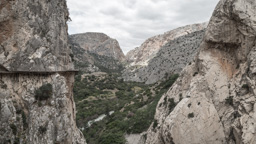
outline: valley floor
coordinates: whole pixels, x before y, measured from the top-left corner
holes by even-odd
[[[117,73],[98,73],[86,74],[81,72],[75,77],[74,96],[77,108],[77,124],[85,136],[88,143],[93,144],[101,143],[108,144],[122,144],[126,142],[125,135],[130,134],[139,134],[147,130],[154,119],[155,110],[158,102],[161,97],[175,81],[178,77],[178,75],[173,75],[167,81],[150,85],[146,85],[142,83],[130,82],[124,82]],[[101,117],[101,119],[96,122],[91,121]],[[90,124],[88,125],[89,120]]]

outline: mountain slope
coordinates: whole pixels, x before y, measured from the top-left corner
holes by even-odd
[[[220,0],[214,12],[210,21],[203,41],[200,46],[200,51],[195,62],[185,68],[181,74],[181,76],[177,81],[160,100],[157,107],[155,117],[155,121],[148,130],[147,140],[146,144],[183,143],[202,143],[215,144],[256,143],[256,137],[254,133],[256,119],[255,114],[255,73],[256,61],[255,57],[256,43],[255,10],[256,2],[249,0]]]
[[[75,68],[85,72],[100,72],[98,71],[105,72],[119,72],[123,70],[123,65],[121,61],[115,59],[115,58],[103,55],[100,55],[86,50],[82,48],[76,43],[75,43],[71,40],[69,40],[69,44],[73,52],[72,57],[73,55],[73,60],[75,64]]]
[[[204,35],[204,30],[205,24],[201,25],[197,24],[198,25],[193,25],[198,27],[198,29],[195,29],[199,31],[197,31],[178,37],[173,40],[168,41],[165,45],[161,47],[155,55],[154,57],[149,60],[148,59],[147,65],[134,65],[126,67],[126,68],[123,72],[122,77],[123,77],[125,81],[129,81],[144,82],[147,84],[152,84],[160,80],[162,80],[166,79],[170,76],[175,73],[179,73],[184,67],[192,61],[195,55],[198,51],[198,48],[201,42]],[[185,27],[183,27],[178,29],[180,30]],[[138,52],[138,49],[134,50]],[[186,28],[190,26],[186,26],[185,29]],[[202,29],[198,30],[200,27]]]
[[[115,60],[122,61],[126,58],[125,57],[121,49],[117,40],[111,38],[105,34],[101,33],[82,33],[84,34],[80,34],[70,35],[69,38],[72,42],[78,45],[85,50],[91,52],[89,53],[94,53],[98,55],[106,56],[114,58]]]
[[[161,48],[161,47],[165,45],[170,41],[182,36],[186,35],[193,32],[202,30],[203,29],[206,27],[207,23],[202,23],[204,24],[197,24],[189,25],[172,30],[160,35],[155,36],[148,39],[139,47],[127,53],[126,58],[129,64],[133,66],[136,65],[147,65],[149,60],[156,56],[156,55]]]

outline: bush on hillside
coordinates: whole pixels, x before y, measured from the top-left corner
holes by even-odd
[[[51,84],[49,83],[47,84],[45,84],[40,87],[40,88],[35,91],[35,99],[38,100],[43,101],[41,100],[46,100],[50,98],[53,92],[53,89]]]

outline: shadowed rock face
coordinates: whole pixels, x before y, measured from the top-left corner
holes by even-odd
[[[210,21],[203,41],[200,46],[200,51],[196,58],[196,61],[184,69],[180,77],[165,95],[163,95],[159,102],[156,110],[155,119],[157,122],[157,127],[153,128],[153,124],[149,129],[146,144],[182,143],[193,143],[222,144],[256,143],[256,137],[255,133],[256,125],[256,114],[255,95],[256,79],[255,75],[256,71],[256,37],[256,18],[255,13],[256,2],[252,0],[221,0],[215,10]],[[172,98],[176,102],[176,106],[173,110],[170,103]]]
[[[70,35],[69,37],[71,42],[78,45],[85,50],[91,53],[94,53],[98,55],[107,56],[119,61],[124,61],[125,57],[121,49],[117,40],[113,39],[106,35],[102,33],[82,33],[84,34],[80,34]]]
[[[69,18],[69,14],[67,9],[66,2],[62,0],[56,0],[52,1],[46,0],[37,0],[33,1],[29,0],[19,0],[15,1],[5,0],[1,0],[0,13],[0,65],[1,65],[10,71],[54,71],[69,70],[73,69],[73,65],[71,61],[70,54],[70,50],[67,44],[67,26],[66,22]]]
[[[62,0],[1,0],[0,3],[0,143],[7,144],[21,143],[32,144],[86,144],[85,140],[82,134],[76,126],[75,117],[76,112],[73,97],[74,72],[70,72],[73,68],[73,64],[70,57],[70,50],[67,44],[67,27],[66,23],[68,16],[66,1]],[[10,73],[6,73],[2,71],[10,71]],[[17,71],[23,71],[22,73]]]

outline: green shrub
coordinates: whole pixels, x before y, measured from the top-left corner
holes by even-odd
[[[104,133],[102,137],[100,137],[99,142],[102,144],[122,144],[126,143],[126,141],[124,135],[120,132],[116,133]]]
[[[47,127],[45,126],[40,126],[38,130],[38,131],[40,134],[44,134],[47,130]]]
[[[243,84],[242,87],[243,88],[248,90],[249,89],[249,85],[247,84]]]
[[[157,126],[158,125],[157,120],[154,120],[153,126],[154,130]]]
[[[233,97],[231,96],[227,97],[225,100],[225,104],[229,104],[229,105],[233,106]]]
[[[179,96],[179,100],[180,102],[183,98],[182,93],[180,93]]]
[[[188,118],[193,118],[194,117],[194,113],[189,113],[188,116]]]
[[[17,136],[14,140],[14,144],[19,144],[20,142],[19,138]]]
[[[196,72],[192,75],[194,76],[198,75],[198,72]]]
[[[27,119],[26,121],[26,116],[24,111],[22,111],[21,115],[22,113],[22,120],[24,129],[26,129],[28,126]]]
[[[15,124],[10,124],[10,128],[11,128],[14,135],[18,134],[17,133],[17,128]]]
[[[172,112],[176,105],[175,100],[174,102],[174,98],[170,98],[172,99],[169,99],[169,108],[170,114]]]
[[[167,81],[166,81],[160,84],[161,87],[162,85],[163,89],[169,89],[178,78],[180,76],[177,74],[172,75]]]
[[[4,85],[1,85],[2,90],[3,89],[7,89],[7,85],[6,84],[2,84]]]
[[[40,100],[40,101],[49,99],[51,96],[53,92],[53,89],[51,84],[49,82],[48,84],[42,85],[40,88],[35,91],[35,96],[36,100]]]

